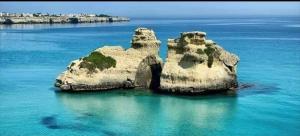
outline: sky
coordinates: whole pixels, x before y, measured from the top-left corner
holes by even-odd
[[[169,18],[194,17],[224,16],[226,17],[231,16],[296,16],[300,16],[300,2],[0,2],[0,12],[34,13],[38,12],[45,13],[57,13],[55,14],[64,13],[87,13],[106,14],[116,16],[125,16],[133,18],[158,18],[162,17]]]

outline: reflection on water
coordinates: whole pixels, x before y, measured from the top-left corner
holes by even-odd
[[[117,90],[110,92],[86,93],[72,93],[56,92],[57,99],[65,106],[65,108],[74,114],[75,118],[88,123],[88,126],[100,126],[93,128],[97,130],[99,129],[109,132],[119,132],[125,134],[138,134],[142,133],[147,134],[162,134],[165,132],[169,133],[165,135],[173,134],[180,135],[189,134],[193,131],[197,134],[203,129],[214,131],[215,130],[221,130],[224,126],[227,119],[234,115],[236,107],[237,98],[233,96],[201,96],[197,97],[183,96],[172,96],[153,94],[150,92],[131,90],[127,91],[123,90]],[[166,129],[169,131],[162,131]]]

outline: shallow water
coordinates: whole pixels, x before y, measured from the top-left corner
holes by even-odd
[[[46,135],[50,136],[65,135],[101,135],[105,136],[122,135],[126,136],[141,135],[170,135],[174,136],[191,135],[274,135],[300,135],[300,35],[299,18],[275,17],[271,18],[212,18],[177,20],[134,20],[130,22],[107,24],[19,25],[6,26],[0,25],[0,136],[23,135]],[[155,94],[145,90],[118,90],[107,92],[66,93],[57,91],[53,88],[54,80],[58,74],[64,70],[70,61],[86,55],[91,51],[104,45],[121,45],[125,48],[130,47],[130,40],[134,29],[139,26],[152,28],[162,42],[160,56],[166,58],[166,46],[167,38],[173,38],[178,37],[180,32],[198,30],[207,32],[208,39],[212,39],[229,51],[238,55],[241,60],[238,66],[238,77],[240,84],[250,84],[249,88],[242,89],[235,93],[203,96],[182,96]]]

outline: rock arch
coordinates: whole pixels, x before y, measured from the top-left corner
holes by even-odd
[[[135,78],[135,83],[136,87],[145,88],[155,89],[159,88],[160,84],[160,77],[162,70],[162,62],[159,58],[154,55],[150,55],[143,59],[141,63],[139,64]]]

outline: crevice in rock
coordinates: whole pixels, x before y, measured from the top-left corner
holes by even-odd
[[[159,88],[160,84],[160,77],[162,70],[162,63],[154,56],[149,56],[145,58],[139,65],[135,80],[135,86],[137,87],[146,88],[155,89]]]
[[[160,77],[162,70],[161,64],[152,64],[154,65],[150,65],[151,69],[152,76],[150,84],[150,89],[158,89],[160,85]]]
[[[232,66],[225,65],[232,73],[233,71],[233,67]]]

